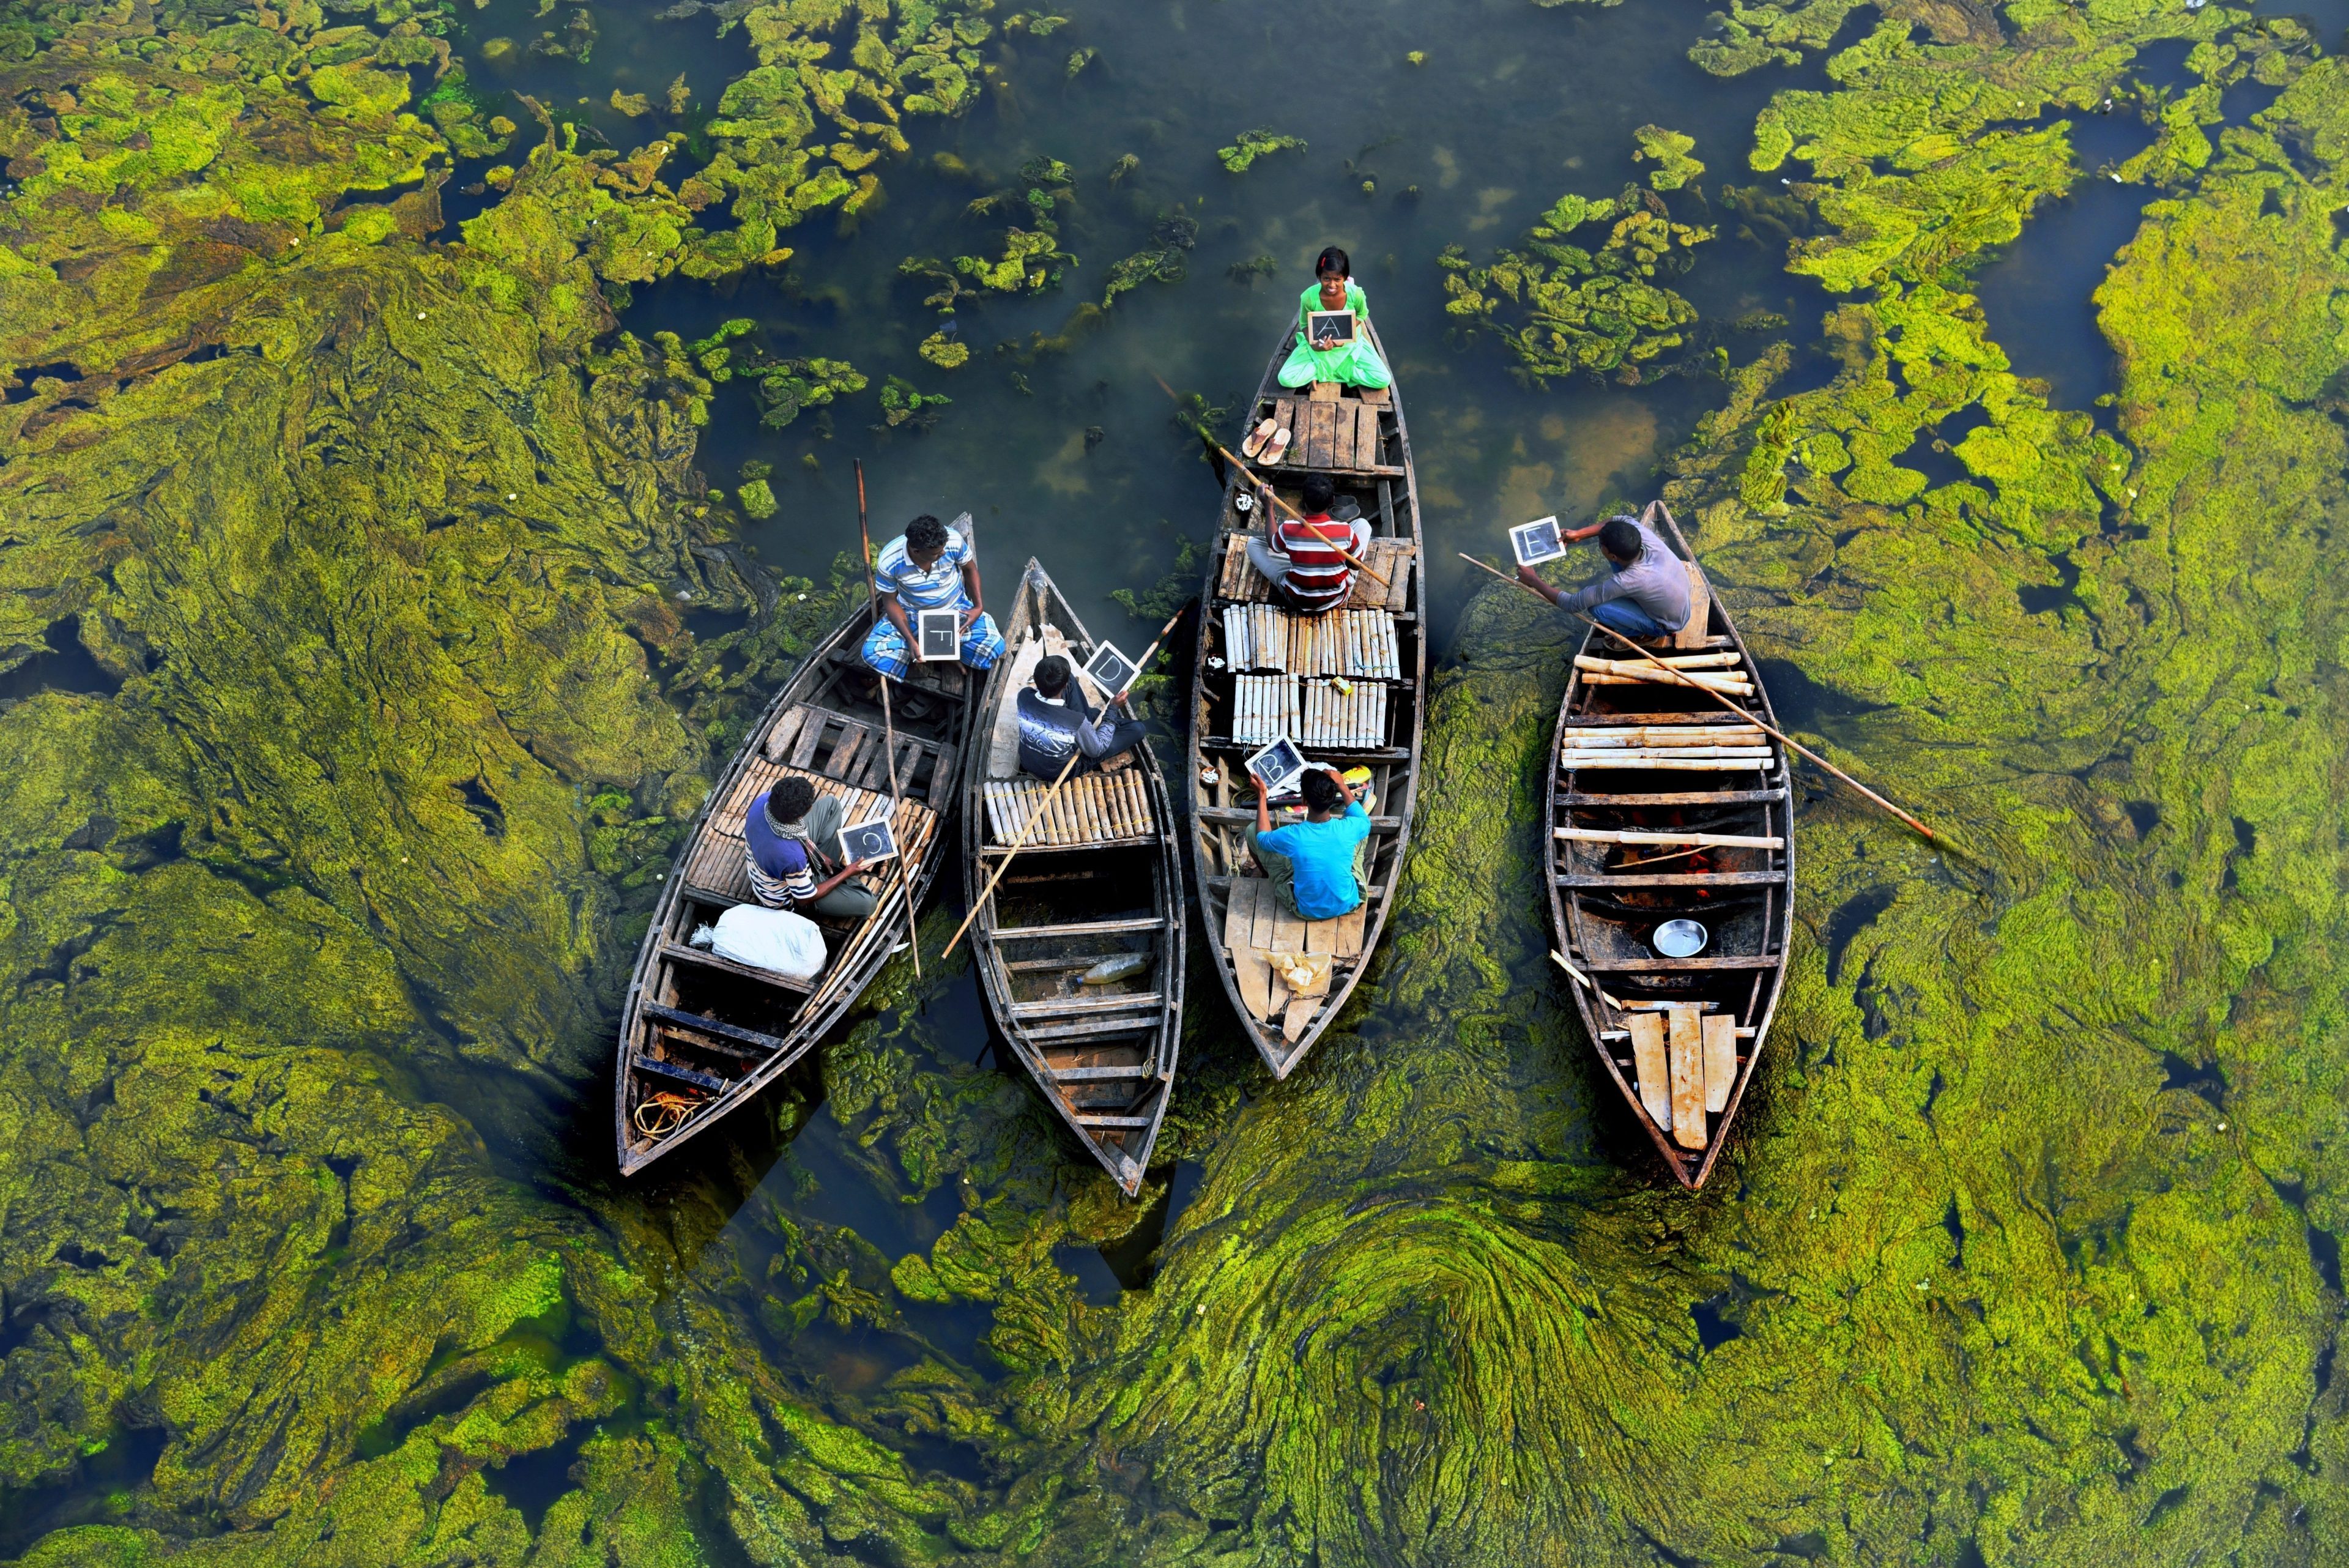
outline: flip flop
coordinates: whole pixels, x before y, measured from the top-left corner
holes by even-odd
[[[1278,430],[1277,421],[1267,417],[1244,441],[1241,449],[1242,456],[1252,461],[1260,453]]]
[[[1291,441],[1291,433],[1286,427],[1276,431],[1268,446],[1265,451],[1266,461],[1269,463],[1278,464],[1281,462]]]

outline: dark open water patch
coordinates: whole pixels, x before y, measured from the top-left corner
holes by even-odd
[[[523,1514],[533,1539],[541,1530],[547,1510],[565,1492],[574,1489],[573,1469],[578,1460],[581,1448],[595,1428],[583,1423],[563,1440],[547,1449],[517,1455],[482,1474],[486,1489]]]
[[[1838,733],[1843,723],[1885,708],[1832,686],[1815,680],[1789,659],[1764,657],[1755,660],[1769,695],[1771,705],[1782,725],[1819,733]]]
[[[1831,987],[1838,984],[1845,952],[1853,939],[1874,921],[1891,905],[1897,890],[1889,886],[1866,889],[1843,902],[1828,918],[1823,934],[1826,953],[1826,981]]]
[[[117,1427],[100,1452],[84,1457],[71,1479],[57,1485],[20,1490],[0,1488],[0,1557],[15,1557],[48,1532],[78,1526],[120,1521],[132,1513],[150,1484],[153,1470],[171,1438],[168,1428]]]
[[[37,652],[0,677],[0,701],[22,700],[45,691],[109,695],[119,691],[121,681],[105,670],[80,642],[78,617],[68,617],[47,627],[44,636],[45,651]]]
[[[2025,614],[2037,615],[2058,612],[2066,607],[2087,608],[2075,591],[2081,576],[2080,568],[2067,553],[2054,555],[2050,560],[2058,572],[2059,581],[2053,585],[2018,585],[2015,595]]]
[[[1990,324],[1990,337],[2005,351],[2017,375],[2047,382],[2053,405],[2086,411],[2116,388],[2114,354],[2099,326],[2093,296],[2120,250],[2135,236],[2147,205],[2167,194],[2154,184],[2114,182],[2107,173],[2152,144],[2157,132],[2134,109],[2107,113],[2067,111],[2057,117],[2071,121],[2075,157],[2083,172],[2066,196],[2043,202],[2028,219],[2019,238],[1977,274],[1973,287]],[[2187,68],[2188,45],[2172,39],[2142,50],[2131,73],[2138,82],[2176,94],[2199,80]],[[2205,128],[2214,142],[2223,126],[2242,126],[2274,101],[2281,90],[2246,80],[2227,88],[2220,98],[2221,126]]]
[[[1697,1302],[1691,1308],[1691,1315],[1697,1331],[1702,1348],[1708,1351],[1742,1335],[1744,1331],[1740,1324],[1724,1315],[1723,1307],[1733,1300],[1727,1293]]]

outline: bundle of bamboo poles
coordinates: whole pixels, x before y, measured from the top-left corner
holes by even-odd
[[[1590,655],[1577,655],[1574,663],[1586,685],[1620,685],[1638,684],[1693,685],[1730,696],[1754,696],[1756,689],[1749,676],[1733,668],[1739,662],[1736,652],[1691,655],[1665,660],[1670,673],[1645,660],[1610,659]]]
[[[1392,616],[1378,610],[1340,610],[1313,615],[1294,614],[1267,604],[1233,604],[1223,607],[1225,658],[1233,670],[1272,669],[1303,676],[1330,676],[1394,680],[1400,677],[1399,642]]]
[[[1727,772],[1770,768],[1774,754],[1765,733],[1757,726],[1734,723],[1668,725],[1629,725],[1570,730],[1560,748],[1560,769],[1621,768]]]
[[[1301,692],[1300,732],[1295,737],[1302,745],[1328,747],[1380,747],[1385,744],[1386,732],[1387,686],[1377,681],[1364,680],[1355,684],[1349,693],[1326,681],[1305,681]]]
[[[1016,843],[1040,805],[1044,812],[1027,838],[1030,844],[1051,846],[1145,839],[1154,836],[1149,803],[1139,768],[1131,767],[1117,774],[1089,774],[1071,779],[1047,806],[1043,804],[1050,787],[1036,780],[988,781],[982,786],[994,843]]]
[[[1236,677],[1231,740],[1242,743],[1263,743],[1296,732],[1299,704],[1299,685],[1294,676],[1281,674]]]

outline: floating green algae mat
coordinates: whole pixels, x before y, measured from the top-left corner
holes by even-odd
[[[1499,587],[1461,605],[1429,714],[1430,785],[1378,996],[1295,1083],[1267,1085],[1197,986],[1162,1188],[1129,1205],[1064,1148],[1022,1079],[975,1062],[967,974],[900,966],[771,1115],[661,1188],[616,1190],[603,1172],[608,1027],[649,887],[755,697],[859,588],[761,571],[695,467],[729,400],[914,424],[951,370],[957,421],[1003,391],[982,358],[911,366],[932,314],[854,369],[732,307],[688,330],[621,329],[612,302],[761,261],[821,208],[880,223],[894,150],[949,121],[1015,39],[1072,92],[1133,64],[1108,47],[1071,82],[1062,18],[908,4],[750,7],[756,68],[673,140],[642,80],[644,141],[605,150],[554,104],[491,151],[496,104],[450,91],[464,16],[398,2],[369,11],[35,5],[1,26],[0,678],[78,649],[96,679],[10,685],[0,786],[0,1548],[30,1563],[2328,1563],[2343,1556],[2338,1143],[2349,1070],[2339,971],[2341,593],[2326,551],[2348,470],[2349,271],[2336,254],[2349,79],[2302,34],[2213,7],[1902,8],[1744,7],[1696,53],[1716,73],[1844,47],[1739,142],[1643,126],[1644,169],[1719,226],[1672,296],[1698,313],[1735,215],[1779,214],[1825,319],[1733,341],[1731,371],[1659,479],[1767,666],[1788,721],[1951,834],[1940,855],[1815,780],[1805,802],[1795,971],[1737,1147],[1693,1201],[1657,1186],[1596,1075],[1544,957],[1537,803],[1570,628]],[[2059,409],[2013,371],[1968,280],[2077,178],[2074,123],[2115,95],[2144,117],[2151,204],[2094,302],[2118,363],[2110,410]],[[1131,254],[1115,317],[1226,280],[1172,236]],[[1475,255],[1546,216],[1621,186],[1568,171],[1516,195]],[[439,213],[442,147],[515,173],[455,231]],[[2139,51],[2189,44],[2193,88],[2134,107]],[[1096,1290],[1085,1269],[1164,1229],[1147,1290]],[[754,513],[791,494],[766,457],[709,470]],[[1103,176],[1019,185],[1070,234]],[[1433,249],[1378,295],[1445,297]],[[596,41],[584,6],[508,31]],[[1449,374],[1522,364],[1480,337]],[[2273,101],[2226,119],[2225,89],[2250,80]],[[1816,327],[1834,375],[1797,373]],[[1145,234],[1171,195],[1132,192]]]

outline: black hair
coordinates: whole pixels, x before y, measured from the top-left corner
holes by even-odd
[[[1599,537],[1603,549],[1613,558],[1623,561],[1636,560],[1641,551],[1642,540],[1635,520],[1627,515],[1617,515],[1608,519],[1601,527]]]
[[[815,804],[816,793],[812,783],[805,778],[793,774],[785,774],[775,783],[767,797],[766,813],[773,823],[786,826],[799,822]]]
[[[1323,248],[1317,259],[1314,271],[1317,278],[1327,273],[1334,273],[1342,278],[1350,279],[1350,261],[1347,252],[1340,247],[1332,245]]]
[[[905,529],[905,539],[909,553],[916,550],[926,553],[943,549],[948,542],[948,529],[936,515],[925,514],[913,518]]]
[[[1308,474],[1302,486],[1302,499],[1304,510],[1313,513],[1325,512],[1333,504],[1336,490],[1334,480],[1326,472],[1315,472]]]
[[[1324,813],[1339,809],[1345,804],[1347,791],[1325,772],[1314,770],[1306,772],[1300,782],[1300,791],[1310,812]]]
[[[1057,697],[1066,687],[1071,677],[1071,667],[1067,659],[1056,655],[1048,655],[1037,663],[1033,674],[1035,688],[1045,697]]]

